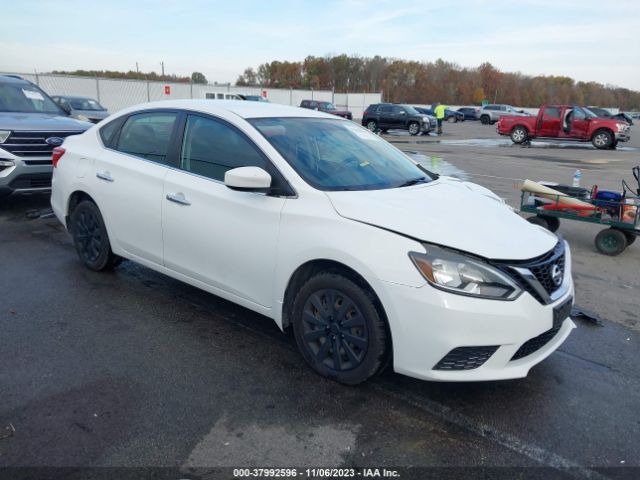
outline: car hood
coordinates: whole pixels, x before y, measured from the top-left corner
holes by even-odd
[[[558,240],[554,234],[531,224],[518,215],[497,196],[481,186],[441,176],[437,181],[405,188],[365,191],[325,192],[329,198],[338,214],[346,218],[376,226],[426,242],[449,247],[490,259],[513,260],[523,260],[540,256],[553,248]]]
[[[5,112],[0,112],[0,130],[31,131],[83,131],[91,127],[91,123],[81,121],[65,116],[53,114],[35,113]]]

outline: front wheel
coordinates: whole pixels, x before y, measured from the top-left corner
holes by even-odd
[[[521,144],[527,141],[528,137],[528,132],[524,127],[520,126],[516,126],[516,127],[512,129],[510,136],[514,144]]]
[[[80,258],[89,269],[96,271],[111,270],[121,263],[122,258],[114,254],[111,249],[110,243],[104,222],[99,209],[95,203],[85,200],[78,204],[71,214],[70,219],[69,228],[77,252]]]
[[[370,131],[375,132],[377,129],[377,122],[373,120],[369,120],[366,125],[366,126]]]
[[[480,118],[481,123],[484,125],[488,125],[490,123],[490,119],[489,116],[485,115],[482,115]]]
[[[457,123],[458,120],[457,117],[453,116],[451,116],[446,120],[450,123]]]
[[[546,219],[540,216],[533,216],[535,217],[531,217],[527,218],[527,221],[532,224],[540,226],[548,230],[550,230],[550,228],[549,224]]]
[[[619,230],[612,228],[608,228],[599,232],[595,239],[595,246],[600,253],[611,256],[616,256],[623,252],[627,246],[627,239],[625,233]]]
[[[611,132],[607,130],[600,130],[596,132],[592,138],[592,145],[598,149],[608,149],[613,144],[614,140],[613,136]]]
[[[411,122],[408,126],[408,130],[410,134],[414,136],[419,134],[420,132],[420,127],[419,123],[415,122]]]
[[[365,381],[380,370],[388,353],[386,324],[375,305],[372,295],[347,278],[337,273],[321,273],[307,280],[294,299],[292,322],[295,340],[304,359],[318,374],[345,384],[354,385]]]

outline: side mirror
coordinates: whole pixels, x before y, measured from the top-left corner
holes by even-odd
[[[62,110],[66,112],[69,116],[71,113],[71,108],[67,105],[62,104],[58,104]]]
[[[271,187],[272,176],[260,167],[239,167],[230,170],[225,173],[224,180],[225,185],[231,189],[250,192],[267,192]]]
[[[406,115],[406,112],[403,110],[398,113],[401,115]]]

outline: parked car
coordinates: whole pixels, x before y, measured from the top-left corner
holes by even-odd
[[[77,96],[64,96],[59,95],[50,97],[70,116],[83,121],[88,121],[92,123],[97,123],[109,116],[109,112],[97,101],[89,97]]]
[[[456,123],[460,121],[465,121],[464,114],[454,110],[445,109],[445,121],[452,123]],[[415,109],[421,113],[436,117],[435,116],[434,108],[420,107],[414,106]]]
[[[383,103],[379,104],[372,104],[363,112],[362,125],[367,127],[371,131],[375,132],[379,130],[385,132],[391,129],[401,129],[406,130],[412,135],[417,135],[421,133],[427,133],[436,127],[435,118],[429,115],[418,112],[413,106],[394,104]]]
[[[81,261],[91,270],[112,270],[124,257],[272,318],[281,329],[291,329],[304,360],[319,374],[346,384],[360,383],[378,372],[390,358],[396,372],[423,379],[443,381],[495,380],[521,377],[560,346],[575,326],[569,316],[574,292],[569,245],[545,229],[528,223],[489,190],[474,184],[432,174],[383,139],[352,122],[325,113],[280,105],[194,100],[152,102],[123,110],[104,124],[97,125],[54,150],[53,212],[71,235]]]
[[[500,135],[510,136],[514,143],[520,144],[536,138],[559,139],[569,141],[591,142],[596,148],[601,149],[615,148],[619,142],[627,142],[630,138],[630,127],[625,121],[598,117],[587,108],[574,105],[545,105],[540,108],[537,117],[502,116],[498,123],[497,130]]]
[[[224,92],[205,92],[205,98],[211,100],[244,100],[241,96],[237,94]]]
[[[316,110],[331,114],[351,120],[352,120],[353,116],[351,111],[345,110],[338,110],[332,103],[327,101],[309,100],[302,100],[300,106],[300,107],[308,109]]]
[[[17,76],[7,75],[0,75],[0,197],[15,193],[32,193],[49,191],[51,186],[52,166],[51,156],[53,148],[62,144],[67,136],[81,133],[88,128],[91,124],[71,118],[42,90],[34,84]]]
[[[480,118],[480,107],[462,107],[457,109],[458,112],[463,114],[465,120],[479,120]]]
[[[525,117],[530,115],[521,110],[519,110],[509,105],[501,104],[489,104],[481,108],[480,115],[480,120],[482,124],[495,124],[501,117],[506,115],[511,116],[521,116]]]
[[[628,114],[624,112],[620,112],[616,114],[611,113],[610,111],[603,108],[597,107],[587,107],[589,111],[590,111],[600,118],[608,118],[620,120],[627,122],[629,125],[633,125],[633,118]]]
[[[242,99],[247,101],[264,102],[269,102],[269,100],[261,95],[254,95],[238,94],[238,96]]]

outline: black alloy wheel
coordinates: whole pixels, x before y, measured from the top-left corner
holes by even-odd
[[[380,316],[370,294],[363,290],[349,279],[335,273],[323,273],[309,279],[298,293],[294,302],[293,315],[294,336],[299,349],[305,359],[314,370],[324,376],[346,384],[355,384],[363,382],[378,371],[386,357],[387,347],[387,336],[385,322]]]
[[[95,203],[86,200],[78,204],[71,214],[69,227],[78,255],[83,262],[89,269],[97,271],[114,269],[122,261],[121,257],[113,254],[110,244],[105,225],[99,210]]]

